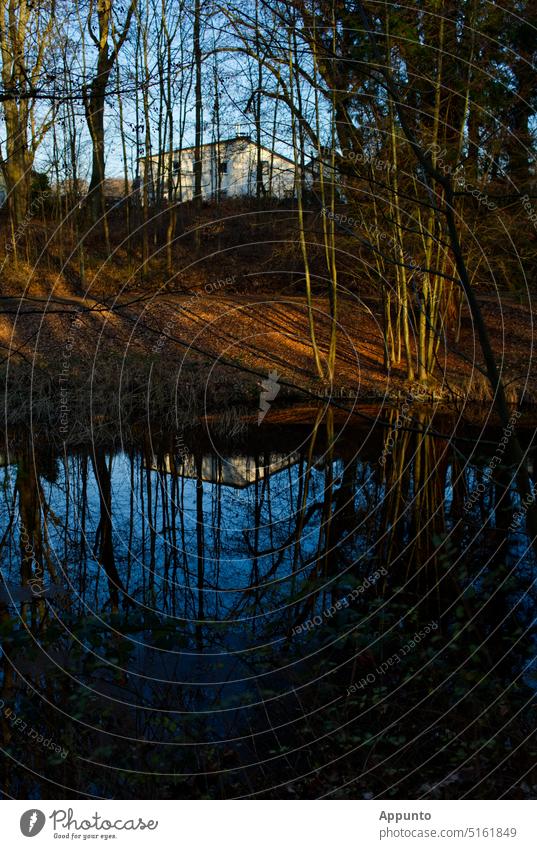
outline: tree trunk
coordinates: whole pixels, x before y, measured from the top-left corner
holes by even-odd
[[[194,173],[194,192],[193,194],[196,205],[200,206],[202,198],[202,152],[201,148],[202,142],[202,57],[200,35],[200,27],[201,5],[200,0],[195,0],[194,15],[193,42],[193,46],[195,70],[195,150]]]
[[[104,116],[106,85],[109,73],[103,76],[107,72],[103,70],[98,72],[97,78],[93,80],[90,89],[89,96],[85,99],[86,117],[92,143],[92,170],[88,196],[86,202],[86,209],[91,222],[95,223],[102,214],[105,218],[105,202],[104,189],[105,167],[104,142],[105,138],[104,129]]]

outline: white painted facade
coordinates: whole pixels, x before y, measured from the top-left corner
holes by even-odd
[[[249,136],[237,136],[232,139],[201,145],[202,171],[202,199],[207,200],[227,197],[256,196],[256,186],[258,147]],[[293,197],[295,184],[295,165],[291,160],[267,148],[261,147],[264,194],[278,198]],[[194,195],[194,176],[195,148],[190,147],[174,152],[172,161],[173,195],[169,200],[184,201],[191,200]],[[149,187],[154,187],[158,179],[163,187],[162,197],[167,198],[169,177],[169,155],[164,155],[164,173],[158,171],[158,156],[151,157],[151,172],[141,178],[147,179]],[[143,172],[147,167],[148,160],[142,160]],[[150,189],[150,196],[156,193]]]

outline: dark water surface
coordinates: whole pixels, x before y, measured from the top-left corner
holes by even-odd
[[[1,455],[0,558],[3,582],[0,591],[0,741],[4,752],[2,778],[3,794],[17,797],[224,798],[253,795],[283,798],[334,796],[418,798],[535,797],[534,684],[535,555],[517,513],[521,504],[504,458],[486,471],[503,435],[494,428],[456,427],[453,418],[414,414],[409,433],[393,411],[378,422],[339,423],[326,413],[307,425],[251,426],[225,441],[205,432],[158,435],[145,433],[128,445],[51,449],[42,438],[13,434]],[[417,431],[431,426],[452,439]],[[520,437],[527,446],[533,432],[521,430]]]

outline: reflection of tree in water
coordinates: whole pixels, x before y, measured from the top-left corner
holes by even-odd
[[[474,787],[479,796],[521,774],[531,750],[517,750],[515,770],[487,780],[487,770],[521,741],[532,717],[522,707],[528,692],[523,670],[532,647],[524,635],[531,599],[521,600],[531,581],[531,559],[516,566],[516,547],[507,531],[511,514],[508,471],[499,468],[472,512],[464,512],[463,503],[480,476],[478,463],[467,467],[463,449],[431,435],[397,429],[389,461],[380,466],[381,441],[362,446],[356,433],[337,436],[332,419],[319,417],[307,439],[288,448],[280,436],[245,455],[229,446],[220,457],[201,445],[190,458],[174,456],[172,441],[118,455],[100,448],[55,460],[21,451],[16,470],[5,471],[2,571],[9,588],[29,586],[42,563],[41,595],[2,597],[2,698],[73,753],[64,761],[29,742],[2,719],[2,743],[25,767],[7,760],[5,790],[27,796],[37,781],[43,794],[57,795],[54,780],[80,791],[92,780],[97,793],[138,796],[198,795],[231,796],[301,779],[300,794],[314,796],[347,779],[355,779],[348,793],[450,795],[452,786]],[[379,675],[376,669],[433,619],[440,627],[400,662]],[[347,604],[325,614],[382,565],[389,573]],[[27,529],[33,560],[17,538],[19,524]],[[335,758],[342,757],[335,773],[316,771]],[[347,695],[348,689],[369,676],[375,680]],[[151,777],[162,771],[198,778]],[[408,764],[428,763],[415,773]],[[76,760],[79,755],[107,768]],[[312,629],[298,627],[316,618]],[[262,760],[265,767],[243,768]],[[59,583],[62,595],[48,591]]]
[[[112,535],[112,490],[110,468],[107,462],[103,447],[95,447],[92,458],[94,475],[99,493],[99,520],[95,535],[95,542],[93,554],[98,562],[102,566],[107,577],[112,609],[117,612],[119,601],[119,590],[126,594],[115,563],[114,545]],[[154,562],[152,561],[149,568],[149,575],[154,574]]]

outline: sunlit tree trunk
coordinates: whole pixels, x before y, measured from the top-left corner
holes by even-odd
[[[320,379],[324,381],[324,370],[321,363],[321,359],[316,337],[314,313],[312,295],[311,276],[304,220],[303,195],[303,174],[300,164],[302,160],[299,150],[298,145],[295,114],[293,112],[291,120],[294,158],[295,162],[295,188],[297,195],[299,234],[300,245],[303,259],[309,331],[316,373]],[[295,74],[293,54],[290,37],[289,42],[289,53],[290,87],[291,97],[293,94],[293,82]]]

